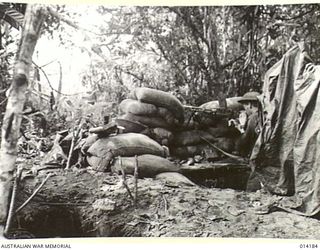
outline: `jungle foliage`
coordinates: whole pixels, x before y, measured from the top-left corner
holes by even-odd
[[[284,53],[290,47],[297,42],[304,41],[308,47],[310,56],[317,62],[319,61],[319,21],[320,13],[319,4],[305,4],[301,5],[232,6],[203,6],[181,7],[123,7],[111,8],[99,6],[98,12],[107,19],[100,27],[99,34],[95,37],[92,51],[97,57],[83,77],[83,83],[114,94],[109,98],[119,102],[123,97],[123,91],[127,91],[133,86],[149,86],[168,91],[176,91],[192,104],[200,104],[208,100],[217,99],[227,96],[241,95],[249,90],[260,90],[264,74]]]

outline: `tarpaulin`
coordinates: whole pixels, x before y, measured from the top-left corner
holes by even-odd
[[[320,211],[320,94],[319,90],[320,76],[320,66],[314,66],[304,49],[303,44],[298,44],[289,50],[280,61],[267,71],[264,82],[262,98],[261,99],[263,119],[263,126],[252,153],[251,158],[251,163],[255,173],[263,184],[270,192],[280,195],[291,196],[290,206],[284,206],[286,210],[305,215],[310,216],[314,215]],[[283,204],[289,204],[285,198]]]

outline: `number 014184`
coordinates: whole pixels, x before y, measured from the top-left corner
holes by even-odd
[[[318,244],[314,243],[312,244],[301,244],[299,245],[301,249],[317,249],[318,248]]]

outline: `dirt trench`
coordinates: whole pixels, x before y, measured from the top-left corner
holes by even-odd
[[[227,180],[221,180],[226,173],[220,172],[221,176],[212,180],[198,177],[197,186],[170,186],[162,181],[148,178],[138,180],[138,187],[137,204],[135,205],[122,183],[122,177],[108,173],[99,173],[84,169],[67,171],[62,169],[58,170],[41,171],[36,177],[25,177],[21,182],[16,203],[17,207],[28,198],[49,172],[54,174],[30,203],[16,215],[11,228],[10,238],[92,237],[225,237],[257,238],[314,239],[320,239],[317,233],[320,228],[318,219],[308,218],[280,211],[264,214],[257,213],[256,207],[270,203],[275,197],[262,191],[251,193],[239,190],[247,177],[247,173],[233,173],[242,181],[236,181],[236,176],[232,176]],[[132,193],[134,185],[132,176],[127,176],[127,183]]]

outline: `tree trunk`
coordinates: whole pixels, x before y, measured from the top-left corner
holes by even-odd
[[[15,164],[17,156],[17,143],[19,136],[23,108],[25,101],[30,69],[32,62],[32,56],[38,39],[40,34],[40,30],[44,19],[44,9],[39,5],[28,5],[25,15],[23,30],[16,58],[16,62],[14,67],[13,80],[9,90],[8,100],[5,115],[3,119],[1,144],[0,153],[0,233],[1,238],[3,235],[3,230],[8,211],[8,200],[12,184],[13,173],[15,169]]]
[[[61,61],[58,61],[59,67],[59,82],[57,94],[56,99],[56,106],[58,106],[60,101],[62,88],[62,66],[60,62]]]

